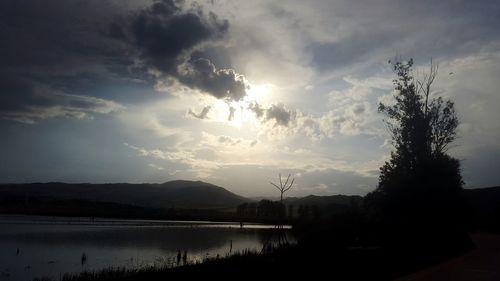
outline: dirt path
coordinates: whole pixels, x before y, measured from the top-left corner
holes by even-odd
[[[447,280],[458,281],[489,281],[491,280],[500,281],[500,235],[482,233],[480,234],[473,234],[472,238],[476,245],[476,248],[470,252],[462,256],[438,265],[429,269],[398,279],[398,281],[435,281],[443,281]]]

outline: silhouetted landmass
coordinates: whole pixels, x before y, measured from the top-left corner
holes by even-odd
[[[339,195],[323,196],[310,195],[303,197],[296,197],[286,198],[283,202],[287,205],[308,205],[312,206],[315,205],[319,207],[326,207],[333,204],[337,205],[348,206],[354,203],[357,204],[362,204],[363,197],[358,195]]]
[[[64,277],[62,280],[161,280],[171,277],[202,277],[208,274],[245,274],[245,276],[258,276],[260,271],[267,274],[292,277],[307,272],[313,272],[318,275],[334,272],[337,280],[390,280],[428,267],[462,253],[472,246],[443,249],[443,245],[434,243],[450,240],[450,246],[456,246],[456,241],[462,243],[468,239],[467,235],[458,237],[456,231],[449,237],[440,231],[436,232],[432,229],[424,229],[413,236],[403,235],[398,237],[399,231],[392,227],[386,229],[376,222],[371,221],[370,215],[363,206],[363,198],[359,196],[336,196],[309,196],[302,198],[291,198],[285,203],[300,206],[316,206],[321,210],[327,210],[332,206],[341,206],[342,212],[323,212],[320,217],[296,217],[287,221],[293,224],[293,232],[298,241],[298,245],[291,245],[275,251],[263,253],[247,253],[227,259],[211,259],[199,264],[176,268],[112,269]],[[60,210],[62,215],[69,210],[78,210],[88,212],[105,211],[117,217],[124,214],[128,217],[132,214],[155,218],[154,215],[184,219],[188,218],[197,219],[216,218],[225,219],[222,215],[231,212],[217,212],[217,210],[161,209],[146,208],[112,203],[71,200],[54,201],[43,199],[31,199],[31,206],[39,206],[36,210],[41,212],[45,209]],[[496,228],[500,219],[500,186],[491,188],[467,189],[462,191],[463,199],[469,215],[465,217],[463,223],[473,229],[488,230]],[[10,204],[23,206],[22,197],[6,199],[2,194],[1,209]],[[430,234],[436,240],[418,236]],[[233,213],[225,218],[239,219]],[[251,205],[260,202],[246,202]],[[388,238],[396,240],[387,242]]]
[[[5,200],[10,197],[23,198],[25,203],[29,204],[31,200],[50,200],[54,201],[75,200],[79,200],[91,202],[102,202],[128,205],[145,208],[178,209],[182,208],[190,209],[234,208],[239,204],[249,200],[230,192],[222,187],[199,181],[183,181],[179,180],[158,184],[128,184],[124,183],[104,184],[85,184],[49,183],[15,184],[6,184],[0,185],[0,200]]]
[[[282,203],[280,197],[278,201],[263,199],[257,202],[246,202],[239,205],[236,209],[236,215],[244,220],[265,220],[286,223],[294,223],[298,220],[316,220],[323,217],[329,217],[347,212],[353,206],[360,206],[363,201],[363,197],[357,195],[353,196],[340,195],[324,196],[318,196],[310,195],[302,198],[294,197],[285,198]]]
[[[0,184],[0,212],[10,214],[98,217],[163,219],[226,220],[238,221],[243,219],[249,221],[273,222],[282,217],[282,211],[280,206],[271,210],[272,203],[266,204],[260,204],[262,208],[257,214],[257,207],[258,203],[273,202],[269,200],[254,201],[232,193],[221,187],[199,181],[174,181],[161,184],[129,184],[125,183],[101,184],[38,183],[26,184]],[[349,196],[343,195],[321,196],[310,195],[305,197],[291,197],[283,199],[289,224],[291,219],[309,219],[321,216],[328,217],[336,214],[345,212],[352,204],[361,205],[364,199],[360,196]],[[238,206],[243,204],[255,205],[254,213],[242,215],[236,212]],[[274,214],[278,210],[281,214]],[[292,215],[288,214],[291,210]]]
[[[500,186],[495,187],[470,189],[464,189],[463,192],[466,203],[466,216],[468,220],[468,225],[471,230],[493,231],[499,233],[500,233]]]
[[[134,219],[184,220],[201,220],[228,221],[238,221],[231,209],[196,209],[174,208],[148,208],[116,203],[104,202],[97,202],[74,199],[60,200],[44,197],[33,197],[27,204],[24,197],[8,197],[0,196],[0,214],[16,214],[44,216],[79,217],[94,217],[111,218]]]
[[[358,195],[340,195],[322,196],[311,195],[301,198],[287,198],[283,203],[288,206],[293,206],[293,217],[302,215],[315,217],[320,216],[328,217],[348,211],[353,205],[358,206],[362,206],[363,202],[363,197]],[[303,214],[303,212],[308,213],[310,214]],[[302,207],[302,213],[301,210],[301,205]]]
[[[227,220],[237,221],[243,219],[254,221],[266,221],[264,217],[259,218],[256,214],[248,216],[237,216],[234,202],[238,202],[238,206],[245,204],[255,204],[256,208],[259,202],[244,198],[209,184],[202,188],[206,190],[212,186],[216,188],[215,197],[222,193],[224,198],[230,198],[227,204],[193,204],[197,199],[185,199],[189,196],[200,197],[207,194],[203,190],[199,192],[194,192],[195,188],[186,188],[183,199],[176,199],[177,205],[171,204],[171,198],[155,197],[151,194],[146,194],[150,188],[158,188],[159,185],[149,184],[114,184],[104,185],[82,184],[47,183],[45,184],[32,184],[0,185],[0,213],[15,214],[97,217],[164,219]],[[291,223],[298,219],[316,219],[314,212],[318,212],[321,217],[327,219],[351,211],[353,207],[362,208],[364,197],[343,195],[321,196],[310,195],[305,197],[289,197],[284,200],[287,215],[286,222]],[[464,189],[462,193],[466,208],[466,215],[464,219],[471,230],[478,229],[500,232],[500,187],[489,188]],[[164,208],[145,207],[141,206],[135,201],[126,204],[113,202],[117,201],[126,202],[127,195],[131,200],[139,191],[143,192],[141,201],[144,206],[152,206],[163,200],[168,202]],[[191,182],[196,184],[202,182],[177,181],[172,183],[182,183],[187,187]],[[175,196],[181,192],[169,192],[168,197]],[[146,202],[148,195],[154,200],[150,203]],[[105,190],[97,192],[93,191],[104,186]],[[94,192],[91,196],[86,192]],[[290,210],[294,213],[290,217]],[[182,209],[181,206],[190,206]],[[167,206],[180,206],[175,208]],[[221,198],[219,202],[225,201]]]

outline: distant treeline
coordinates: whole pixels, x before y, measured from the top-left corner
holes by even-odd
[[[54,216],[77,217],[95,217],[112,218],[135,219],[151,219],[174,220],[210,220],[239,221],[235,217],[234,210],[226,209],[192,209],[170,208],[149,208],[131,205],[108,202],[96,202],[76,199],[60,200],[52,198],[36,197],[0,197],[0,213],[5,214],[18,214],[31,215]]]
[[[128,204],[123,204],[111,202],[100,202],[76,199],[62,199],[50,197],[2,193],[0,197],[0,213],[5,214],[45,215],[50,216],[127,218],[136,219],[194,220],[244,221],[261,222],[272,222],[283,219],[288,223],[294,223],[294,221],[320,220],[339,217],[347,213],[357,212],[363,209],[363,198],[359,196],[310,196],[302,198],[286,198],[283,205],[276,201],[264,200],[239,204],[236,208],[213,208],[207,209],[185,208],[151,208]],[[470,230],[484,230],[500,232],[500,187],[476,189],[464,189],[462,193],[464,202],[464,221]]]
[[[277,201],[264,200],[257,202],[252,202],[240,204],[237,208],[237,215],[243,218],[267,218],[274,219],[285,218],[292,219],[296,218],[305,219],[310,219],[312,218],[317,219],[321,217],[323,213],[323,209],[316,205],[300,205],[296,206],[291,204],[289,205],[285,205]]]

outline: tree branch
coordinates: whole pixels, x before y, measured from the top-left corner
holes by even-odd
[[[280,187],[277,185],[271,182],[268,182],[271,184],[276,187],[279,191],[282,191]]]
[[[284,185],[282,186],[286,188],[288,182],[291,175],[290,173],[289,176],[288,176],[286,181]]]

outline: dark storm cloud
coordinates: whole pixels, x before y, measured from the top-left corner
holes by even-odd
[[[54,117],[81,117],[90,113],[109,113],[115,110],[103,110],[103,104],[112,105],[113,108],[124,108],[120,105],[107,99],[87,96],[90,92],[89,85],[93,86],[113,78],[111,69],[124,69],[131,62],[112,41],[103,35],[108,17],[113,16],[118,9],[110,1],[16,1],[0,1],[0,36],[3,40],[0,48],[0,117],[26,123],[34,123],[39,120]],[[92,79],[98,76],[98,80]]]
[[[199,59],[187,66],[187,70],[178,76],[178,79],[185,84],[193,86],[201,90],[209,93],[219,99],[235,100],[236,101],[243,99],[246,94],[247,87],[243,76],[230,69],[217,69],[208,59]]]
[[[36,102],[36,98],[34,95],[34,85],[28,80],[21,77],[17,77],[16,75],[10,75],[7,73],[3,73],[0,76],[0,112],[3,112],[13,110],[17,110],[22,107],[24,103],[28,102],[31,103]]]
[[[227,31],[229,25],[226,20],[220,20],[214,13],[204,14],[200,8],[195,7],[185,10],[181,8],[182,2],[170,0],[156,2],[151,6],[131,15],[112,24],[110,31],[116,38],[127,43],[132,52],[136,53],[146,68],[153,68],[168,77],[173,77],[187,86],[198,89],[219,99],[234,100],[241,100],[246,94],[246,87],[244,77],[232,69],[219,69],[207,58],[202,57],[204,46],[221,39]]]
[[[193,51],[190,56],[192,61],[205,58],[210,58],[210,61],[219,68],[227,69],[232,67],[232,60],[229,54],[229,50],[223,46],[218,45],[214,46],[206,46],[202,49]]]
[[[185,62],[186,57],[192,49],[207,41],[216,39],[221,37],[227,29],[228,25],[227,21],[221,21],[214,15],[205,16],[201,10],[194,8],[184,12],[181,8],[182,2],[172,0],[156,1],[152,6],[143,9],[111,24],[110,29],[110,33],[117,38],[129,43],[131,48],[136,51],[147,66],[151,66],[167,74],[175,74],[177,71],[177,66]]]
[[[164,0],[138,6],[138,2],[126,1],[102,1],[98,0],[78,1],[7,1],[0,1],[0,36],[2,40],[0,47],[0,118],[15,120],[29,120],[30,124],[42,119],[61,116],[72,117],[82,115],[66,114],[46,114],[58,106],[65,113],[73,109],[67,103],[68,97],[83,96],[109,102],[113,100],[121,102],[140,101],[153,97],[132,95],[133,89],[148,87],[152,89],[158,79],[174,78],[188,86],[227,100],[240,100],[245,94],[245,78],[231,69],[217,69],[213,63],[203,56],[217,53],[212,46],[204,50],[207,44],[221,39],[228,30],[228,22],[211,13],[204,13],[196,4],[187,9],[182,1]],[[92,113],[108,112],[97,107]],[[223,60],[224,56],[222,50],[216,59]],[[72,102],[86,99],[71,98]],[[196,51],[196,60],[190,57]],[[150,75],[152,69],[156,70],[155,75]],[[118,89],[129,89],[127,93]]]

